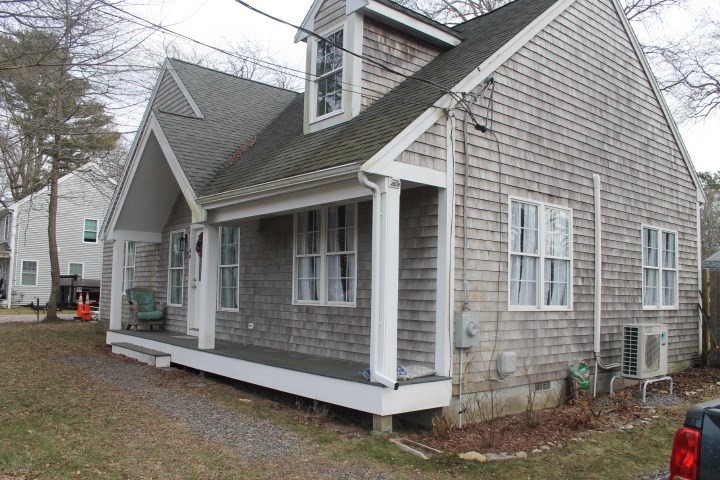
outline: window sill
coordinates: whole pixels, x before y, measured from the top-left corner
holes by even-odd
[[[679,306],[678,305],[672,306],[647,306],[643,305],[642,310],[647,311],[663,311],[667,310],[670,311],[679,310]]]
[[[217,312],[226,312],[235,313],[239,313],[239,308],[235,309],[223,308],[219,308],[218,307]]]
[[[311,302],[307,302],[295,301],[291,303],[294,306],[305,306],[328,307],[352,308],[356,308],[356,303],[329,303]]]
[[[508,310],[510,312],[572,312],[574,308],[570,307],[549,307],[517,306],[509,307]]]

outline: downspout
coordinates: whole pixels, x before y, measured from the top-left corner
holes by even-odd
[[[366,174],[362,171],[358,171],[359,183],[372,191],[373,201],[372,242],[372,252],[371,267],[372,271],[371,290],[371,318],[370,341],[370,362],[371,380],[378,382],[397,391],[399,384],[396,379],[391,379],[380,372],[377,366],[377,362],[384,347],[384,342],[382,342],[379,335],[380,327],[380,309],[378,292],[380,288],[379,267],[379,256],[377,250],[380,243],[381,234],[380,229],[382,213],[381,206],[381,193],[378,185],[368,180]]]
[[[597,393],[597,388],[598,366],[604,370],[610,370],[619,367],[619,363],[604,365],[601,359],[601,329],[602,307],[602,224],[601,214],[602,212],[601,205],[601,180],[599,175],[593,174],[594,192],[595,245],[595,276],[594,299],[594,346],[593,350],[595,359],[595,365],[593,391],[593,398]]]

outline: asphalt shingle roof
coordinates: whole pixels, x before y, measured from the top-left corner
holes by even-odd
[[[204,119],[164,112],[157,108],[153,110],[191,186],[197,192],[202,191],[224,165],[233,152],[240,146],[253,139],[297,97],[299,93],[244,79],[171,58],[170,62],[203,115]]]
[[[342,165],[367,161],[423,112],[444,95],[443,89],[450,89],[559,0],[517,0],[490,13],[454,27],[465,39],[460,45],[442,53],[414,75],[402,83],[359,115],[348,122],[313,133],[303,134],[303,98],[296,98],[259,136],[255,145],[244,153],[236,163],[219,171],[205,189],[197,193],[202,197]],[[434,86],[421,80],[433,82],[441,87]]]

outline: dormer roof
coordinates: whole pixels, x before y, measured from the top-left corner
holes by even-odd
[[[347,0],[346,7],[346,14],[350,14],[358,11],[381,22],[408,33],[432,44],[447,48],[456,46],[464,39],[460,32],[389,0]],[[306,41],[311,32],[316,32],[315,25],[315,17],[322,6],[327,0],[315,0],[295,37],[295,42]]]

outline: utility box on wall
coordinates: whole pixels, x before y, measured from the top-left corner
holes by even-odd
[[[456,348],[465,348],[478,346],[480,338],[479,334],[480,322],[480,312],[463,311],[463,312],[455,312],[454,344]]]

